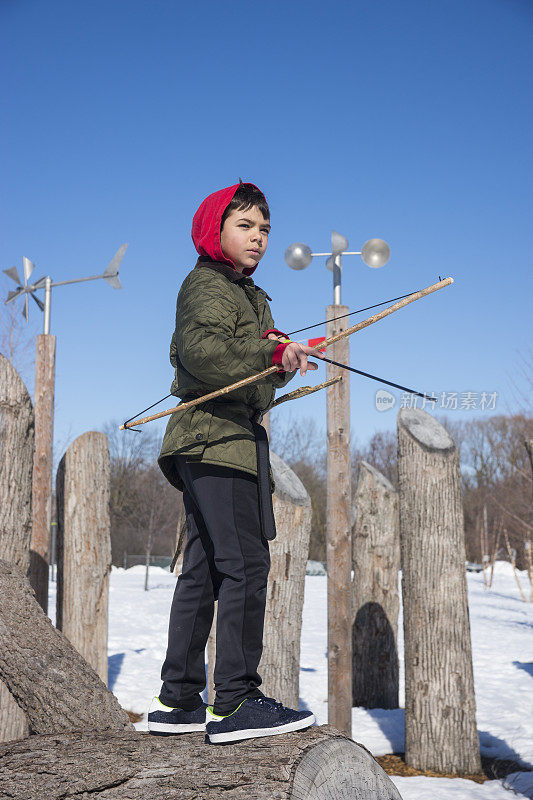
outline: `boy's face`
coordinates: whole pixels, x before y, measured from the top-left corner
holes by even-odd
[[[270,224],[263,216],[258,207],[254,206],[246,211],[240,210],[234,210],[228,215],[221,232],[221,245],[224,255],[234,263],[237,270],[241,272],[246,267],[254,267],[260,261],[267,249]]]

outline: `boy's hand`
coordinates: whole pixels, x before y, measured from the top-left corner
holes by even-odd
[[[324,358],[323,354],[316,351],[312,348],[306,345],[302,345],[296,342],[291,342],[284,350],[282,358],[282,365],[285,370],[291,372],[300,369],[300,375],[305,376],[307,369],[318,370],[318,365],[308,361],[307,355],[311,355],[318,358]]]
[[[282,365],[284,370],[291,372],[300,369],[300,375],[304,376],[308,369],[314,370],[318,370],[318,365],[308,361],[307,355],[311,355],[318,358],[324,358],[323,354],[316,351],[309,346],[300,344],[296,342],[291,342],[284,350],[282,358]],[[268,334],[268,339],[273,339],[282,342],[288,341],[285,338],[271,333],[272,334]]]

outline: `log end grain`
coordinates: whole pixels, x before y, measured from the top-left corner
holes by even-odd
[[[294,770],[290,795],[290,800],[401,800],[400,794],[390,779],[371,755],[363,746],[347,738],[339,737],[325,740],[309,748],[304,754]]]
[[[369,472],[373,477],[375,482],[388,492],[395,493],[395,490],[393,486],[387,478],[373,466],[367,462],[362,459],[359,463],[359,470],[365,470]]]
[[[281,498],[298,506],[309,506],[311,502],[309,495],[302,482],[291,468],[275,453],[270,450],[270,460],[273,476],[276,486],[275,494]]]
[[[453,450],[455,447],[453,440],[443,426],[428,413],[422,409],[408,408],[404,408],[399,411],[398,416],[398,426],[406,430],[417,442],[428,450],[433,451],[446,451]]]

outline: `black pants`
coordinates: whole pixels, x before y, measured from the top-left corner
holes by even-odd
[[[231,713],[246,696],[263,696],[258,687],[262,682],[257,669],[261,657],[267,582],[270,565],[269,545],[261,530],[257,481],[255,477],[234,469],[186,461],[185,456],[175,456],[177,469],[185,486],[184,497],[188,534],[184,555],[182,573],[178,579],[171,608],[168,647],[161,674],[163,686],[159,696],[164,704],[191,710],[201,705],[200,693],[205,687],[205,670],[204,653],[214,614],[214,599],[218,599],[218,605],[214,678],[216,695],[213,711],[220,714]]]

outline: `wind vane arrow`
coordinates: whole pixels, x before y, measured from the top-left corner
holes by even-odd
[[[449,277],[445,279],[407,296],[385,309],[375,314],[367,319],[336,334],[328,339],[324,340],[313,348],[318,356],[320,350],[377,322],[413,302],[439,290],[453,283],[453,278]],[[130,427],[129,423],[135,418],[131,418],[118,428],[121,430],[132,429],[134,425],[143,424],[172,414],[179,410],[184,410],[224,395],[233,391],[261,380],[269,375],[279,371],[279,365],[274,365],[259,373],[252,375],[233,384],[189,401],[172,408],[144,418],[135,420]]]

